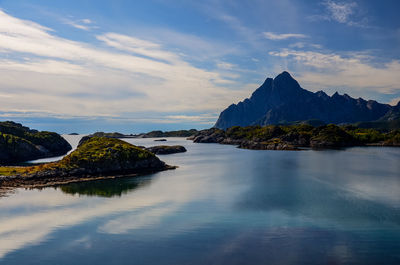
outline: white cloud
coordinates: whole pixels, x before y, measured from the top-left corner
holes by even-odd
[[[308,17],[310,20],[315,21],[325,20],[326,21],[333,21],[350,26],[355,26],[365,28],[373,28],[368,25],[368,18],[360,11],[359,7],[356,2],[336,1],[330,0],[326,0],[321,3],[324,9],[322,14],[313,15]]]
[[[279,51],[269,53],[270,55],[279,57],[292,63],[293,67],[299,74],[299,79],[307,88],[311,88],[317,90],[328,87],[345,87],[349,89],[358,91],[367,90],[390,94],[400,91],[400,61],[394,60],[377,65],[373,63],[375,58],[371,55],[358,53],[346,54],[331,53],[327,52],[305,51],[300,51],[287,49],[283,49]]]
[[[71,19],[62,19],[62,22],[67,25],[69,25],[75,28],[87,31],[89,31],[92,29],[97,28],[97,27],[90,25],[94,22],[92,20],[88,19],[73,20]]]
[[[213,115],[207,114],[202,114],[200,115],[169,115],[165,117],[168,119],[177,120],[181,120],[203,124],[213,124],[218,117],[218,115],[217,114]]]
[[[335,2],[330,0],[323,2],[326,7],[328,12],[329,12],[330,18],[340,23],[345,23],[349,22],[349,18],[354,12],[354,7],[355,9],[358,5],[354,2]]]
[[[81,21],[86,24],[91,24],[94,22],[92,20],[88,19],[82,19]]]
[[[303,34],[297,34],[291,33],[283,34],[279,34],[271,32],[263,32],[263,36],[268,39],[273,40],[284,40],[292,38],[306,38],[307,36]]]
[[[0,83],[2,94],[10,96],[0,98],[0,111],[7,112],[11,111],[52,113],[56,115],[85,116],[117,116],[121,113],[154,111],[158,112],[209,111],[214,113],[222,106],[229,105],[233,98],[240,99],[250,92],[239,90],[233,91],[220,85],[229,84],[239,75],[230,73],[226,68],[224,72],[206,70],[192,65],[181,52],[166,48],[163,44],[132,36],[128,36],[111,32],[96,36],[101,45],[93,45],[55,36],[52,30],[30,21],[18,19],[0,11]],[[205,46],[203,42],[202,47],[209,49],[212,45]]]
[[[0,59],[0,69],[10,71],[24,71],[42,73],[47,74],[70,75],[85,75],[85,69],[81,66],[63,61],[52,60],[46,59],[48,60],[27,60],[20,62],[14,61],[12,60]]]
[[[297,43],[290,44],[289,47],[291,48],[295,48],[302,49],[308,47],[306,48],[322,49],[322,46],[318,44],[309,43],[303,42],[295,42]]]
[[[234,68],[235,66],[235,65],[230,63],[224,62],[219,62],[218,64],[217,62],[217,67],[221,69],[225,69],[230,70]]]
[[[394,106],[398,104],[400,101],[400,97],[399,97],[392,99],[389,103],[389,104]]]
[[[98,36],[97,35],[97,39],[107,44],[108,46],[113,47],[119,50],[124,51],[130,52],[135,54],[160,60],[164,60],[168,62],[176,62],[180,59],[175,53],[164,51],[160,45],[156,43],[136,38],[119,34],[113,33],[109,33]]]

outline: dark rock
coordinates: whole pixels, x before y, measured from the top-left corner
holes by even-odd
[[[146,149],[146,150],[158,155],[169,154],[171,154],[185,152],[187,151],[185,147],[179,145],[169,146],[162,145],[160,146],[155,146],[147,148]]]
[[[15,163],[42,158],[63,155],[72,149],[71,145],[62,137],[59,134],[52,132],[32,130],[20,124],[8,121],[9,122],[0,122],[0,164]]]
[[[330,124],[330,125],[318,127],[314,129],[313,134],[310,140],[310,146],[314,148],[337,148],[349,146],[354,146],[359,144],[354,138],[354,137],[350,135],[344,130],[336,125]]]
[[[166,131],[164,132],[159,130],[153,131],[147,133],[143,133],[135,136],[138,138],[150,138],[169,137],[189,137],[195,135],[198,131],[195,129],[189,129],[191,130],[186,130],[170,131]]]
[[[156,139],[153,141],[168,141],[165,139]]]
[[[240,145],[239,147],[242,148],[246,149],[259,150],[298,150],[298,148],[297,148],[291,144],[284,142],[272,142],[274,141],[268,142],[261,142],[247,141],[243,141]]]
[[[95,133],[82,137],[78,145],[78,146],[85,142],[87,140],[93,137],[99,137],[114,138],[118,138],[116,139],[123,138],[136,138],[135,136],[122,134],[122,133],[115,132],[111,133],[101,132],[95,132]]]
[[[210,129],[201,131],[195,135],[193,141],[196,143],[218,143],[222,142],[225,138],[225,132],[222,130],[216,128],[212,128]]]
[[[90,135],[86,135],[88,136],[83,136],[80,140],[78,144],[78,148],[80,146],[88,140],[92,138],[94,136]]]

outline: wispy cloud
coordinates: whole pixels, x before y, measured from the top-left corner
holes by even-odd
[[[267,39],[272,40],[284,40],[292,38],[306,38],[307,36],[303,34],[288,33],[284,34],[279,34],[271,32],[263,32],[263,36]]]
[[[268,53],[271,55],[279,57],[289,62],[291,66],[299,75],[299,80],[309,88],[316,90],[322,89],[328,87],[345,87],[349,90],[356,91],[363,91],[368,90],[388,94],[392,94],[400,92],[400,61],[394,60],[384,63],[378,65],[373,62],[378,58],[366,53],[352,53],[342,54],[333,52],[313,51],[302,51],[287,49]]]
[[[134,36],[129,36],[111,32],[95,36],[99,44],[93,45],[56,36],[51,29],[30,21],[18,19],[0,10],[0,85],[4,96],[0,98],[0,111],[40,111],[72,116],[77,115],[113,116],[128,110],[133,112],[157,111],[166,113],[188,111],[214,112],[223,106],[231,104],[232,98],[240,99],[250,91],[238,90],[232,91],[221,84],[230,84],[237,75],[230,73],[228,68],[222,72],[209,70],[195,66],[179,51],[167,48],[159,42],[147,40]]]
[[[359,7],[356,2],[326,0],[320,3],[324,7],[323,14],[313,15],[309,17],[311,20],[315,20],[317,21],[322,20],[338,22],[338,23],[345,24],[349,26],[368,27],[367,22],[367,18],[365,17],[360,18],[359,13]]]
[[[98,40],[102,41],[108,45],[122,51],[130,52],[136,55],[142,56],[158,60],[163,60],[168,62],[172,62],[180,60],[179,56],[172,52],[164,51],[160,45],[156,43],[128,36],[115,33],[107,33],[96,37]]]
[[[322,45],[312,43],[300,42],[295,42],[297,43],[293,43],[288,46],[291,48],[295,48],[302,49],[307,48],[318,49],[322,49]]]
[[[348,23],[349,21],[350,16],[354,13],[354,7],[355,9],[358,5],[354,2],[335,2],[330,0],[323,2],[326,7],[330,15],[330,18],[340,23]]]
[[[230,70],[234,68],[235,66],[235,65],[230,63],[224,62],[219,62],[218,64],[217,62],[217,67],[221,69],[225,69]]]
[[[181,114],[183,115],[172,115],[166,116],[167,119],[178,120],[183,120],[193,122],[197,122],[201,124],[214,124],[216,119],[218,118],[218,114],[210,115],[211,114],[192,115],[185,115]]]
[[[400,97],[398,97],[393,99],[388,103],[394,106],[400,103]]]
[[[69,25],[75,28],[87,31],[89,31],[92,29],[96,28],[96,26],[93,26],[93,21],[89,19],[82,19],[76,20],[63,18],[65,19],[62,20],[64,24]]]

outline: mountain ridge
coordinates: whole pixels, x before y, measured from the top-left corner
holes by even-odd
[[[340,95],[337,91],[331,97],[321,90],[316,92],[312,92],[302,88],[298,82],[286,71],[273,78],[267,78],[262,85],[253,92],[250,97],[245,99],[237,104],[232,104],[221,113],[214,127],[224,129],[234,126],[263,125],[278,124],[304,120],[320,120],[326,123],[332,123],[337,124],[344,123],[367,122],[383,119],[387,113],[392,117],[397,113],[399,104],[395,106],[379,103],[374,100],[367,100],[360,98],[355,99],[347,94]]]

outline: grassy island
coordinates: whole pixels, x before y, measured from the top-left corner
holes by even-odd
[[[152,153],[121,140],[104,137],[92,137],[84,142],[74,151],[59,161],[32,166],[24,167],[0,167],[1,183],[2,186],[32,186],[49,185],[74,182],[97,179],[102,179],[125,175],[140,174],[175,168],[167,165]]]

